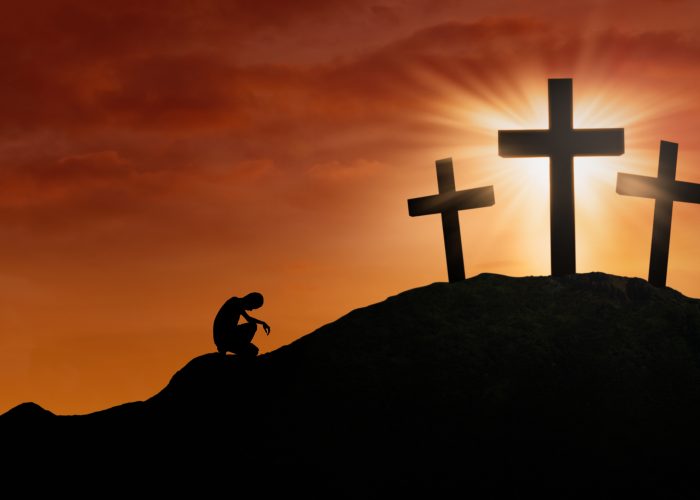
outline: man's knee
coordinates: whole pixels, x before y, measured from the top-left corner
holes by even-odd
[[[244,323],[238,326],[238,328],[240,328],[242,332],[249,333],[255,333],[257,329],[257,324],[252,322],[248,323]]]
[[[240,343],[245,344],[251,342],[256,332],[257,326],[255,323],[245,323],[237,326],[236,333],[236,341]]]

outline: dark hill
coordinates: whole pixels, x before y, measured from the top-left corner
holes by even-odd
[[[4,414],[2,415],[3,419],[10,420],[42,419],[55,416],[53,413],[32,402],[23,403],[13,408]]]
[[[194,359],[174,375],[169,385],[153,398],[84,416],[54,418],[51,433],[66,427],[79,434],[88,428],[129,428],[128,439],[171,437],[177,426],[177,442],[201,447],[233,440],[237,449],[286,470],[313,471],[313,484],[321,478],[359,496],[379,491],[424,492],[505,488],[515,496],[529,484],[565,493],[637,490],[669,492],[686,484],[698,464],[696,449],[700,446],[700,303],[669,289],[656,289],[643,280],[592,273],[561,278],[541,277],[515,278],[486,274],[455,284],[439,283],[401,293],[383,302],[357,310],[291,344],[246,363],[234,357],[209,354]],[[4,417],[0,425],[13,425]]]

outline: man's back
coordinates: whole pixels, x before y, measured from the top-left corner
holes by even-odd
[[[234,296],[229,299],[222,305],[215,318],[213,325],[214,342],[218,346],[220,344],[224,334],[228,331],[230,331],[237,325],[243,310],[240,298]]]

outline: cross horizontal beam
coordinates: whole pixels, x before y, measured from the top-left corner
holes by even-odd
[[[548,130],[498,130],[498,149],[499,156],[506,158],[523,157],[545,157],[551,154],[550,134]]]
[[[700,204],[700,185],[671,179],[662,179],[632,174],[622,173],[618,173],[616,190],[617,194],[654,199],[668,199],[679,202],[692,203]]]
[[[558,133],[547,130],[502,130],[498,131],[499,156],[506,158],[525,157],[580,156],[618,156],[624,154],[624,129],[618,128],[582,129]]]
[[[495,204],[495,198],[493,186],[487,186],[478,188],[444,193],[417,198],[408,200],[409,215],[413,217],[418,216],[442,213],[450,211],[457,211],[492,206]]]
[[[624,128],[601,128],[599,129],[580,129],[573,132],[576,141],[571,153],[575,156],[619,156],[625,153],[624,140]]]

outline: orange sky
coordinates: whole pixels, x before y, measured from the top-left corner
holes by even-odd
[[[259,290],[267,300],[257,316],[271,323],[272,336],[255,336],[262,353],[277,348],[350,311],[406,289],[447,280],[439,216],[408,218],[406,199],[437,193],[434,160],[453,156],[458,190],[494,184],[496,206],[460,214],[467,276],[489,271],[517,276],[549,273],[548,173],[546,159],[502,159],[496,154],[498,128],[546,128],[547,77],[574,77],[575,126],[626,128],[626,154],[620,157],[576,159],[577,270],[647,277],[653,201],[615,195],[617,171],[655,176],[660,139],[680,143],[677,179],[700,183],[700,25],[700,4],[690,1],[455,1],[226,0],[155,2],[119,1],[30,1],[6,5],[0,21],[0,321],[0,412],[30,399],[58,413],[81,413],[151,396],[189,359],[212,350],[211,323],[219,305],[230,296]],[[688,295],[700,297],[699,206],[675,204],[668,284]]]

